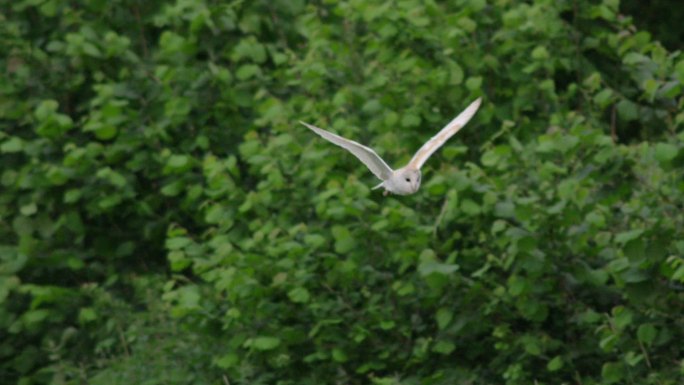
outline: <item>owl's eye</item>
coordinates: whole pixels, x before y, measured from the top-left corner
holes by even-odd
[[[410,182],[410,178],[406,178],[405,180],[406,182]]]

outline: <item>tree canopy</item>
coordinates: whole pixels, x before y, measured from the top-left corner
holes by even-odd
[[[374,384],[378,385],[499,384],[679,384],[684,374],[684,59],[679,50],[684,29],[676,11],[661,19],[652,15],[665,7],[615,0],[449,0],[254,0],[250,1],[18,0],[0,4],[0,384],[39,384]],[[396,167],[403,165],[420,145],[478,96],[484,100],[475,118],[424,165],[422,188],[414,196],[389,196],[370,190],[378,181],[353,156],[321,139],[296,122],[303,120],[374,147]]]

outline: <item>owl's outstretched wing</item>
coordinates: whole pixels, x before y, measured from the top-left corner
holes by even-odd
[[[384,181],[390,178],[393,171],[379,155],[372,149],[356,142],[342,137],[312,125],[300,121],[300,123],[304,125],[325,139],[347,150],[364,163],[371,172],[380,179]]]
[[[416,169],[420,169],[430,156],[446,142],[451,137],[461,129],[474,115],[478,109],[481,103],[481,98],[478,99],[471,103],[468,107],[449,123],[440,131],[423,145],[416,153],[406,167]]]

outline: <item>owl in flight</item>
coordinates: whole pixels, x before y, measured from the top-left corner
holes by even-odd
[[[481,103],[481,98],[478,98],[434,136],[423,145],[415,154],[407,165],[396,170],[391,169],[387,164],[373,149],[302,121],[301,123],[325,139],[347,150],[365,164],[372,173],[383,181],[372,189],[383,187],[385,190],[384,194],[392,193],[400,195],[408,195],[417,192],[421,183],[421,168],[428,158],[451,137],[467,124],[477,111]]]

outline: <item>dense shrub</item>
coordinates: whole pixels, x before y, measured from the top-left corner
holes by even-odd
[[[28,384],[222,384],[421,384],[487,383],[677,384],[684,374],[684,130],[684,59],[660,45],[619,11],[619,1],[417,1],[178,1],[91,0],[76,2],[20,0],[0,6],[0,164],[0,382]],[[471,101],[482,95],[485,103],[472,122],[427,163],[420,192],[409,197],[381,196],[370,173],[351,156],[317,137],[296,122],[304,120],[375,146],[395,167]]]

